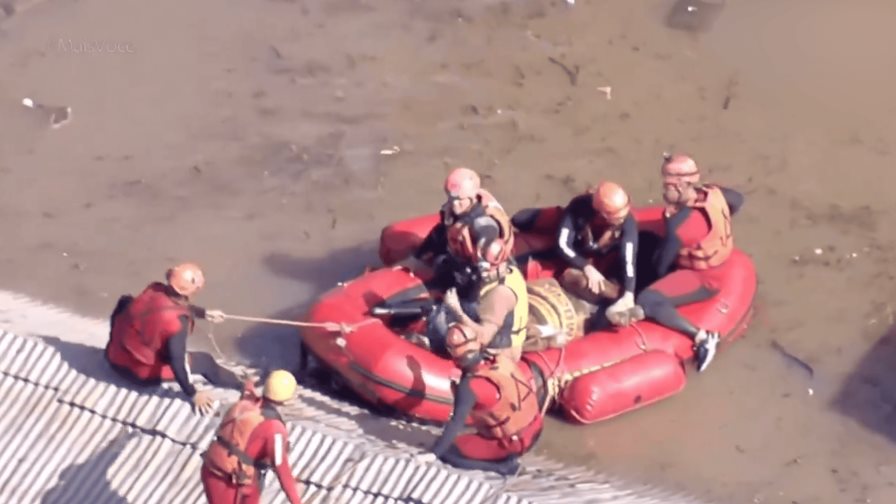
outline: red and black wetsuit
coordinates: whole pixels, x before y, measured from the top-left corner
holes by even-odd
[[[518,363],[503,362],[500,372],[495,363],[482,362],[473,369],[466,371],[455,388],[454,409],[451,417],[432,449],[433,453],[445,462],[461,469],[490,471],[505,475],[515,474],[519,467],[519,457],[529,451],[537,441],[543,428],[543,417],[540,411],[546,399],[544,378],[539,369],[523,360]],[[482,418],[497,411],[497,417],[506,419],[503,425],[516,424],[512,433],[486,425],[492,421]],[[468,417],[472,417],[476,433],[462,434]],[[506,379],[489,378],[489,371],[500,373]],[[511,365],[514,370],[508,374]]]
[[[186,395],[192,398],[197,391],[189,380],[187,338],[192,331],[195,318],[205,318],[205,309],[187,304],[185,299],[165,284],[153,282],[136,298],[121,296],[110,318],[110,340],[106,348],[106,356],[112,366],[126,377],[143,384],[156,384],[166,381],[176,380]]]
[[[187,340],[193,329],[195,318],[205,319],[206,312],[204,308],[188,304],[186,299],[164,284],[154,281],[137,297],[121,296],[110,318],[110,338],[105,351],[106,359],[117,372],[128,379],[142,385],[157,385],[163,382],[175,380],[186,395],[191,398],[195,396],[196,390],[190,379],[191,365],[197,365],[196,371],[216,385],[240,389],[242,383],[234,373],[219,366],[211,356],[203,353],[191,354],[187,352]]]
[[[699,242],[710,233],[710,222],[704,213],[689,206],[680,210],[666,220],[666,231],[662,246],[657,257],[657,268],[659,279],[640,293],[636,301],[643,309],[647,317],[666,327],[679,331],[694,338],[700,330],[679,314],[676,307],[709,299],[718,293],[719,285],[723,278],[725,264],[712,268],[701,270],[679,268],[673,269],[683,247],[689,247]],[[744,196],[739,192],[731,189],[719,187],[732,216],[737,213],[744,203]]]
[[[465,263],[450,255],[446,209],[441,209],[440,214],[440,221],[426,236],[418,249],[414,253],[415,258],[422,261],[433,261],[435,273],[431,286],[438,290],[446,290],[451,287],[456,287],[461,298],[466,299],[474,299],[476,275],[476,271],[472,265]],[[481,203],[477,202],[469,211],[459,219],[469,224],[470,234],[474,242],[488,244],[500,238],[500,225],[493,217],[489,216]]]
[[[258,465],[273,468],[281,486],[291,504],[301,504],[301,500],[289,461],[289,451],[288,432],[279,414],[273,406],[265,403],[262,407],[264,419],[251,432],[242,452]],[[210,504],[256,504],[260,502],[262,489],[260,479],[256,471],[251,483],[243,485],[238,485],[216,470],[214,462],[207,458],[201,470],[201,478],[205,494]]]

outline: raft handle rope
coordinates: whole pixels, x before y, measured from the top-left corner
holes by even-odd
[[[556,401],[563,389],[577,378],[606,368],[615,365],[624,361],[626,359],[620,359],[603,363],[577,371],[562,374],[558,376],[557,374],[564,360],[566,347],[562,347],[559,353],[556,365],[552,366],[541,352],[536,353],[545,365],[552,368],[549,376],[546,377],[546,386],[549,400],[546,400],[541,412],[543,416],[552,402]]]
[[[635,341],[639,349],[646,353],[649,349],[647,343],[646,336],[639,326],[637,322],[629,324],[638,333],[639,339]]]

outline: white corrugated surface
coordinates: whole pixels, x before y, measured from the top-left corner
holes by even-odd
[[[63,343],[81,348],[76,360],[69,351],[60,352],[55,341],[0,332],[0,388],[6,412],[0,421],[0,502],[32,503],[205,502],[199,478],[200,456],[211,438],[218,419],[198,417],[176,391],[163,388],[132,390],[122,385],[108,369],[98,348]],[[365,503],[500,504],[535,503],[698,503],[696,499],[674,495],[659,489],[628,484],[585,470],[566,468],[540,457],[526,456],[521,475],[507,480],[492,474],[460,471],[440,463],[421,465],[408,456],[421,450],[410,446],[430,445],[438,430],[374,416],[363,410],[312,391],[302,390],[302,402],[284,413],[289,422],[292,466],[304,482],[304,503]],[[94,331],[94,339],[108,333],[106,322],[80,318],[64,326]],[[13,327],[33,329],[36,318],[10,320],[11,309],[0,292],[0,313]],[[273,475],[268,476],[263,502],[283,503],[287,502]],[[51,314],[60,324],[64,318],[78,317],[57,309]],[[235,399],[235,391],[216,391],[223,402]],[[36,302],[17,296],[18,301],[38,306]]]

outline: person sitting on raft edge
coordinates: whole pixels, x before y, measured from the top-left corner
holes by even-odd
[[[690,156],[665,154],[661,172],[663,183],[663,198],[666,205],[664,216],[666,231],[657,259],[658,280],[641,292],[635,301],[642,307],[646,317],[665,327],[684,333],[694,340],[698,373],[704,371],[714,357],[720,338],[719,332],[696,327],[679,313],[676,307],[710,299],[718,293],[727,262],[734,249],[731,219],[743,205],[744,197],[740,192],[713,184],[701,184],[701,175],[697,164]]]
[[[572,199],[562,211],[559,224],[556,228],[556,249],[569,266],[560,276],[560,283],[568,292],[593,305],[597,305],[606,300],[616,300],[606,311],[606,318],[615,325],[626,325],[644,318],[643,311],[635,303],[636,273],[636,261],[638,250],[638,225],[631,211],[630,197],[619,184],[609,181],[604,181]],[[541,209],[532,208],[519,211],[513,216],[512,222],[517,229],[524,232],[551,226],[540,221],[556,219],[556,209]],[[596,268],[595,260],[618,251],[620,260],[619,269],[614,269],[613,280],[608,279]],[[620,283],[623,291],[620,297]]]
[[[220,366],[211,355],[203,352],[187,352],[187,338],[193,331],[196,317],[215,323],[223,321],[225,315],[217,310],[209,310],[190,304],[190,298],[204,287],[205,277],[199,266],[193,263],[182,263],[166,271],[166,283],[152,282],[137,296],[124,295],[120,297],[110,317],[110,335],[104,354],[111,367],[121,376],[140,385],[157,385],[164,381],[176,380],[197,411],[204,414],[212,409],[213,400],[207,391],[197,390],[190,380],[191,366],[213,384],[239,390],[244,384],[234,373]]]
[[[446,463],[465,470],[478,470],[495,472],[505,476],[517,473],[520,467],[519,458],[530,450],[537,443],[543,428],[543,414],[548,399],[545,379],[539,368],[525,361],[513,362],[505,354],[489,355],[485,352],[481,341],[471,329],[462,324],[452,324],[447,340],[449,351],[455,363],[463,372],[460,382],[453,384],[454,406],[452,416],[432,448],[432,455]],[[475,433],[462,434],[467,417],[471,418]]]
[[[463,299],[474,298],[476,270],[464,259],[475,254],[475,248],[494,246],[500,249],[502,254],[509,254],[513,247],[513,229],[508,216],[500,204],[491,193],[482,188],[479,175],[469,168],[459,167],[451,171],[444,181],[444,190],[448,200],[441,206],[439,223],[429,232],[413,255],[397,264],[414,271],[428,268],[424,262],[432,262],[434,271],[434,279],[430,282],[437,290],[446,291],[452,287],[458,288]]]

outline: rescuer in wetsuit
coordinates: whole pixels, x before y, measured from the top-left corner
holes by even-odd
[[[212,356],[206,353],[187,352],[187,337],[192,333],[195,317],[215,323],[224,320],[224,314],[217,310],[209,310],[190,304],[190,297],[202,288],[205,280],[201,269],[193,263],[184,263],[169,269],[166,274],[167,283],[152,282],[136,298],[129,295],[121,296],[110,318],[110,338],[105,350],[105,358],[120,375],[142,385],[155,385],[165,381],[176,380],[185,394],[190,398],[196,410],[202,413],[210,412],[213,401],[208,392],[196,390],[190,379],[191,365],[213,384],[239,389],[243,384],[235,374],[217,364]]]
[[[587,192],[572,199],[562,211],[557,228],[557,250],[569,266],[560,276],[560,284],[570,293],[594,305],[598,304],[607,299],[616,301],[606,310],[606,317],[615,325],[624,325],[643,318],[643,313],[635,304],[636,270],[636,260],[638,249],[638,225],[631,211],[629,196],[621,186],[613,182],[603,181]],[[538,220],[553,220],[554,209],[525,209],[514,215],[513,224],[521,231],[527,231],[546,226]],[[619,270],[612,273],[614,280],[609,280],[595,267],[594,260],[614,252],[619,252]],[[620,282],[623,290],[620,295]]]
[[[636,301],[643,309],[645,316],[664,326],[685,333],[694,340],[698,372],[705,370],[715,355],[720,336],[719,332],[696,327],[679,313],[675,307],[709,299],[717,294],[726,268],[726,262],[735,248],[730,219],[742,207],[744,196],[737,191],[711,184],[700,184],[700,171],[694,160],[687,156],[666,154],[661,170],[664,190],[666,232],[658,258],[658,280],[641,292]]]
[[[300,494],[289,461],[288,431],[276,407],[285,403],[295,396],[297,385],[294,375],[284,370],[274,370],[265,382],[262,398],[256,394],[251,384],[247,385],[240,400],[225,414],[208,449],[203,455],[201,478],[206,498],[210,504],[256,504],[260,501],[263,479],[263,471],[274,468],[281,486],[290,504],[301,504]]]
[[[509,253],[513,245],[512,227],[504,210],[492,194],[482,188],[479,174],[468,168],[461,167],[453,169],[445,180],[444,189],[448,200],[440,209],[440,221],[428,234],[412,256],[397,264],[416,270],[425,266],[425,262],[431,262],[434,267],[435,278],[431,284],[443,292],[452,287],[459,288],[462,299],[473,298],[477,272],[474,264],[470,265],[466,257],[474,247],[484,248],[496,243]]]
[[[509,260],[513,246],[513,231],[509,217],[494,197],[481,187],[480,176],[471,169],[460,167],[453,170],[445,180],[444,189],[448,199],[440,211],[440,222],[432,229],[414,255],[398,264],[414,270],[420,269],[424,260],[433,261],[435,273],[430,286],[438,290],[447,291],[452,288],[456,289],[462,312],[479,324],[480,318],[478,307],[481,297],[494,286],[482,280],[483,273],[501,271],[500,281],[506,276],[514,276],[508,267],[496,267]],[[432,350],[443,355],[447,353],[444,340],[449,324],[458,319],[442,304],[436,306],[428,316],[427,336]],[[498,295],[505,289],[495,289]],[[481,255],[487,252],[488,258]]]
[[[500,247],[493,242],[489,249],[478,253],[480,257],[477,302],[463,306],[455,288],[448,290],[443,301],[443,305],[452,320],[460,323],[472,333],[488,352],[501,353],[514,362],[520,359],[527,332],[529,313],[529,300],[526,281],[518,267],[506,255],[502,255]],[[444,328],[445,333],[440,333],[441,327],[430,325],[430,336],[447,338],[449,327]]]
[[[515,363],[502,354],[491,356],[484,354],[482,344],[472,331],[460,324],[454,324],[449,331],[448,348],[455,362],[463,371],[460,381],[454,388],[454,408],[451,418],[432,448],[432,453],[441,460],[460,469],[490,471],[505,475],[515,474],[519,468],[519,458],[535,446],[543,427],[543,413],[547,399],[544,377],[539,369],[525,360]],[[461,434],[468,416],[472,421],[475,433]]]

